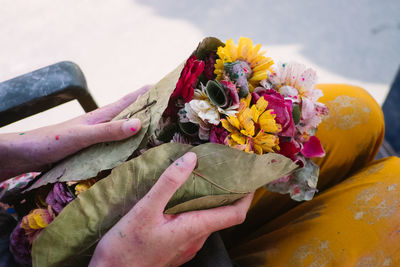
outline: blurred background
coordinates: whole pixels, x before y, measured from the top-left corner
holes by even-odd
[[[188,57],[205,36],[215,36],[224,41],[232,37],[236,44],[240,36],[250,37],[254,43],[261,43],[269,56],[273,57],[275,61],[297,61],[315,69],[321,83],[346,83],[363,87],[368,90],[379,103],[383,103],[400,64],[400,0],[353,0],[315,0],[299,1],[281,0],[277,1],[261,0],[246,1],[242,0],[221,1],[203,0],[120,0],[116,1],[96,0],[37,0],[33,1],[13,0],[1,0],[0,15],[0,82],[54,63],[65,60],[76,62],[85,74],[91,94],[100,106],[110,103],[145,84],[154,84]],[[0,133],[27,130],[59,122],[79,115],[84,112],[76,100],[1,128]]]

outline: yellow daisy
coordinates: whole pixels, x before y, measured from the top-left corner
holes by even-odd
[[[225,72],[224,67],[224,63],[231,63],[237,61],[237,60],[245,62],[250,66],[252,71],[251,75],[248,79],[250,92],[253,92],[254,88],[258,86],[260,81],[267,78],[267,72],[274,63],[272,59],[264,56],[265,51],[260,52],[261,44],[253,46],[253,42],[249,38],[241,37],[239,40],[238,46],[235,45],[231,38],[226,43],[224,47],[222,46],[218,47],[217,54],[220,57],[216,61],[214,73],[217,75],[217,80],[219,81],[224,79]]]
[[[268,152],[272,152],[279,151],[279,139],[275,134],[281,131],[281,125],[275,122],[275,115],[272,110],[267,110],[268,103],[262,96],[255,104],[250,107],[251,95],[248,95],[248,97],[241,100],[239,111],[236,115],[237,116],[231,115],[226,118],[221,120],[222,125],[226,130],[230,132],[227,139],[227,144],[232,147],[251,153],[254,152],[258,154],[262,154]]]

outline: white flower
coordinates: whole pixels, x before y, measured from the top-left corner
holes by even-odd
[[[188,103],[186,103],[184,109],[179,112],[185,115],[184,116],[182,115],[178,116],[180,117],[180,122],[191,122],[199,125],[199,131],[198,135],[201,140],[208,140],[209,138],[209,133],[211,128],[211,124],[199,117],[198,113],[193,109],[191,104],[190,103],[194,101],[204,101],[202,100],[192,100]],[[193,103],[195,105],[192,105],[196,107],[197,106]]]
[[[298,90],[301,97],[306,96],[313,99],[314,101],[318,100],[311,96],[315,94],[314,89],[317,81],[317,77],[316,73],[313,69],[309,68],[302,64],[293,62],[294,63],[279,63],[272,68],[272,72],[270,72],[268,76],[268,80],[272,85],[280,90],[284,86],[290,86]],[[283,89],[286,90],[287,88]]]
[[[302,133],[306,133],[313,132],[321,122],[323,117],[327,115],[328,114],[328,110],[326,106],[322,103],[318,102],[315,102],[305,97],[302,98],[302,102],[301,117],[300,124],[296,126],[298,130]]]
[[[291,86],[290,86],[285,85],[281,87],[279,91],[280,91],[281,94],[285,97],[294,97],[298,96],[298,92],[297,89]]]
[[[238,112],[239,105],[233,105],[225,109],[223,109],[219,107],[218,108],[219,113],[224,114],[228,116],[233,115],[231,116],[235,116],[236,112],[237,114]]]
[[[184,136],[179,133],[175,133],[173,136],[172,140],[169,142],[173,143],[188,144],[190,144],[190,142],[187,137]]]
[[[185,105],[185,111],[187,112],[187,116],[190,121],[194,123],[200,124],[202,124],[198,122],[198,118],[207,123],[212,123],[210,124],[218,125],[220,122],[220,115],[217,108],[208,101],[206,100],[200,100],[194,99],[187,103]]]

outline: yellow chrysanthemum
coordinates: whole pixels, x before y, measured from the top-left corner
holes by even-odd
[[[267,109],[269,103],[262,97],[257,101],[258,102],[250,107],[251,94],[246,99],[242,99],[240,103],[239,112],[234,116],[230,115],[225,119],[221,120],[223,128],[230,132],[227,141],[229,146],[237,148],[246,152],[261,154],[268,152],[274,152],[279,150],[279,139],[275,134],[281,131],[281,125],[276,123],[275,119],[276,115],[272,111]]]
[[[98,181],[94,178],[79,182],[75,187],[75,195],[77,195],[87,190],[97,182]]]
[[[51,223],[55,216],[54,215],[52,211],[50,206],[46,209],[36,209],[30,212],[28,215],[24,216],[21,222],[21,228],[25,229],[28,232],[32,232],[32,230],[38,230],[46,227]]]
[[[264,56],[265,51],[260,52],[261,44],[254,46],[250,38],[240,37],[239,42],[237,47],[231,38],[226,43],[224,47],[218,47],[217,54],[220,57],[216,61],[214,73],[217,75],[217,80],[219,81],[223,79],[224,73],[224,63],[230,62],[234,62],[237,60],[245,61],[250,66],[252,70],[252,76],[248,79],[250,92],[253,92],[253,89],[258,86],[259,82],[267,78],[267,72],[274,63],[272,59]]]

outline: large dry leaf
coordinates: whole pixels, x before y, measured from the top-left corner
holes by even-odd
[[[135,103],[136,109],[140,111],[135,114],[135,117],[140,119],[142,123],[142,129],[134,136],[122,141],[99,143],[82,150],[63,160],[50,170],[42,175],[37,182],[32,185],[28,190],[34,189],[49,183],[54,183],[60,181],[83,180],[96,176],[100,171],[113,168],[126,160],[136,149],[139,145],[144,137],[148,129],[150,121],[150,112],[148,108],[141,110],[148,102],[149,93],[140,97]]]
[[[49,226],[45,228],[34,242],[32,253],[34,266],[87,266],[96,245],[103,235],[145,195],[157,180],[164,170],[176,159],[188,151],[196,152],[198,159],[197,166],[189,178],[174,195],[167,206],[169,213],[177,213],[190,210],[210,208],[231,203],[248,193],[253,191],[267,183],[291,172],[298,167],[291,160],[281,155],[275,154],[255,155],[236,150],[226,146],[209,143],[194,147],[186,145],[172,143],[156,147],[137,157],[114,168],[109,176],[100,181],[69,204]]]
[[[82,180],[97,176],[100,171],[114,168],[129,158],[140,144],[146,144],[149,136],[153,133],[162,114],[167,106],[169,97],[172,93],[180,76],[184,64],[182,64],[151,88],[149,92],[139,97],[137,101],[132,104],[119,114],[114,120],[133,116],[141,120],[142,126],[141,131],[132,137],[122,141],[101,143],[82,150],[71,156],[63,160],[50,170],[42,175],[27,191],[34,189],[49,183]]]
[[[185,62],[184,62],[151,88],[149,92],[141,97],[134,103],[121,112],[114,120],[133,116],[142,120],[142,128],[140,132],[127,140],[97,144],[82,150],[71,156],[63,160],[50,170],[42,175],[27,191],[34,189],[49,183],[83,180],[94,177],[103,170],[111,169],[117,166],[126,160],[139,148],[146,145],[148,139],[155,131],[158,123],[163,113],[167,106],[170,96],[174,90],[177,82],[179,78]],[[212,37],[207,37],[200,42],[197,48],[193,53],[200,58],[204,58],[206,54],[217,50],[217,46],[224,45],[219,39]]]

